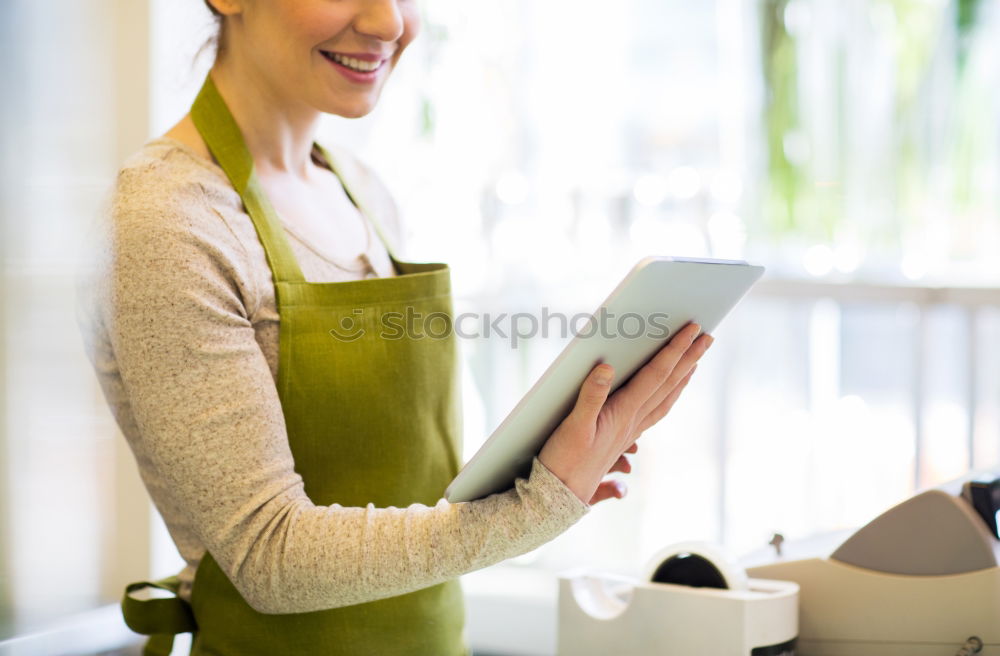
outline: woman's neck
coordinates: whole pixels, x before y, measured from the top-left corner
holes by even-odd
[[[312,164],[311,155],[313,140],[320,116],[320,111],[300,103],[291,103],[276,90],[262,83],[262,77],[253,73],[246,61],[235,57],[224,57],[213,66],[210,74],[240,129],[260,176],[289,174],[307,177]]]

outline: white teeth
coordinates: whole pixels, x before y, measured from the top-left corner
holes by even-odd
[[[343,56],[337,53],[327,53],[332,60],[353,70],[360,72],[371,72],[377,69],[381,66],[382,62],[378,61],[369,62],[350,57]]]

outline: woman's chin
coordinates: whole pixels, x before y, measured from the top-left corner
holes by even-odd
[[[360,109],[356,111],[346,111],[340,110],[327,112],[344,118],[353,119],[361,118],[369,114],[374,107],[369,107],[371,108]]]
[[[331,114],[351,119],[364,117],[373,111],[377,103],[377,96],[370,98],[360,99],[354,102],[345,102],[341,98],[336,102],[332,102],[321,108],[324,113]]]

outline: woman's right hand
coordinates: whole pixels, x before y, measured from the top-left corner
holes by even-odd
[[[591,371],[581,388],[574,408],[547,440],[539,455],[539,460],[585,503],[592,503],[611,496],[621,496],[607,491],[598,492],[604,477],[611,471],[628,471],[625,452],[634,452],[634,445],[642,432],[655,424],[667,414],[690,379],[698,361],[711,345],[713,338],[706,334],[699,336],[700,328],[697,324],[688,324],[623,386],[608,398],[614,371],[609,364],[600,364]]]

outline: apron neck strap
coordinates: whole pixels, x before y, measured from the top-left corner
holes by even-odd
[[[384,231],[376,216],[368,207],[360,197],[352,191],[349,181],[350,176],[345,176],[344,169],[327,149],[316,142],[315,146],[331,170],[338,178],[348,198],[366,220],[371,223],[375,231],[393,262],[399,263],[393,244]]]
[[[209,74],[191,109],[191,117],[202,138],[240,196],[261,240],[271,270],[276,282],[301,282],[305,280],[274,209],[260,185],[254,170],[254,163],[239,128]]]

